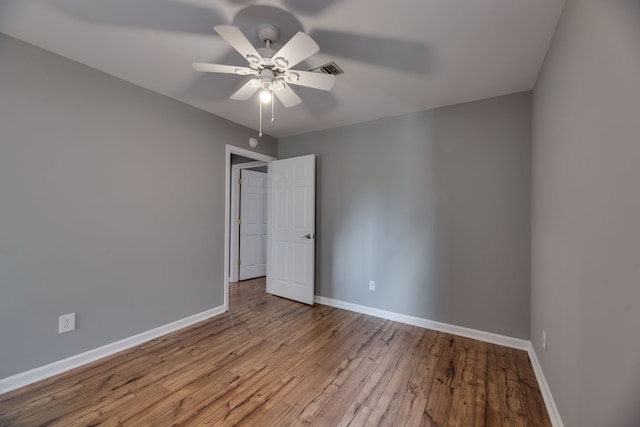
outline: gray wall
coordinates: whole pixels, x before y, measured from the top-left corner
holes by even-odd
[[[316,295],[524,339],[529,337],[530,250],[530,185],[531,93],[522,93],[282,139],[278,141],[279,158],[313,153],[317,155]],[[377,281],[374,292],[368,290],[369,279]]]
[[[534,93],[533,114],[532,313],[531,338],[565,425],[587,427],[640,426],[640,177],[640,3],[636,0],[567,0]],[[548,333],[548,350],[544,351],[539,343],[543,329]]]
[[[0,379],[51,362],[169,323],[223,304],[224,190],[224,155],[226,142],[247,148],[252,131],[95,70],[0,34]],[[76,311],[78,330],[58,336],[57,316]],[[263,138],[257,149],[274,156],[275,139]]]

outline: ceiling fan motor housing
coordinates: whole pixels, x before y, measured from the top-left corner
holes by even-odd
[[[258,38],[264,43],[270,42],[268,44],[274,43],[278,39],[279,35],[279,29],[271,24],[260,24],[257,29]]]

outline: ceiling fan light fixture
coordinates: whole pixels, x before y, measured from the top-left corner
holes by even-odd
[[[272,96],[271,91],[267,90],[262,90],[260,93],[260,98],[261,102],[266,104],[272,101]]]

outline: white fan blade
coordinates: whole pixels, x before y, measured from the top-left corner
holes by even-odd
[[[328,91],[333,88],[335,81],[335,75],[306,71],[290,70],[285,79],[287,83],[302,86]]]
[[[257,79],[251,79],[242,86],[235,92],[231,95],[231,99],[243,101],[249,99],[254,93],[258,91],[259,87],[255,84]]]
[[[283,90],[278,91],[274,91],[274,93],[278,99],[282,102],[283,106],[287,108],[292,107],[301,103],[303,101],[299,97],[289,86],[285,86]]]
[[[241,31],[237,27],[229,25],[219,25],[214,27],[214,30],[222,37],[250,63],[262,63],[263,61],[262,57]]]
[[[292,67],[311,56],[320,50],[316,42],[309,36],[302,32],[298,32],[275,54],[273,55],[272,60],[277,67],[284,69],[288,69]]]
[[[193,65],[194,69],[201,72],[222,73],[234,74],[243,75],[258,75],[258,71],[247,67],[243,67],[227,65],[218,64],[200,63],[195,62]]]

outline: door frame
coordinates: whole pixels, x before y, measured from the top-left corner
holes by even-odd
[[[230,252],[231,210],[231,174],[232,170],[231,159],[231,155],[234,154],[249,158],[258,161],[268,163],[277,159],[274,157],[259,153],[243,148],[234,145],[226,144],[225,153],[225,222],[224,245],[224,309],[226,312],[229,308],[229,273]]]
[[[228,265],[229,269],[229,282],[235,282],[239,280],[239,268],[237,268],[237,264],[233,264],[232,254],[239,254],[239,230],[240,226],[235,219],[240,217],[240,195],[241,189],[238,183],[240,176],[240,171],[244,169],[249,169],[257,167],[265,166],[269,163],[261,161],[253,161],[251,162],[240,163],[231,165],[232,169],[230,186],[231,190],[230,225],[230,257]]]

